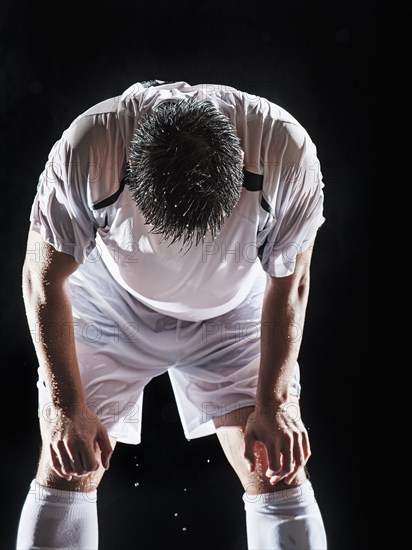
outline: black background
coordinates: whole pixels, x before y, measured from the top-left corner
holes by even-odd
[[[366,188],[369,170],[368,151],[368,67],[374,17],[372,3],[353,1],[217,1],[189,2],[73,1],[69,3],[21,1],[1,3],[1,177],[2,265],[1,308],[2,421],[1,484],[4,500],[0,547],[12,550],[21,506],[34,473],[39,443],[36,407],[36,363],[21,297],[21,274],[30,209],[38,178],[51,146],[76,116],[97,102],[119,94],[134,82],[153,78],[228,85],[263,96],[285,107],[302,123],[316,143],[325,183],[325,225],[320,229],[313,258],[311,294],[301,355],[303,416],[310,432],[313,454],[309,464],[311,476],[323,514],[331,550],[364,548],[358,519],[362,504],[359,474],[369,466],[359,444],[359,434],[367,417],[365,397],[367,390],[361,384],[366,352]],[[151,382],[145,393],[142,446],[119,445],[99,494],[101,548],[246,550],[242,490],[221,452],[215,436],[189,442],[184,439],[167,376]]]

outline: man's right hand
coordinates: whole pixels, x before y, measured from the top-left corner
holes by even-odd
[[[53,470],[57,475],[70,481],[74,477],[83,477],[97,470],[101,463],[106,470],[109,468],[110,459],[113,451],[107,431],[95,413],[85,405],[72,406],[67,412],[50,404],[43,409],[42,419],[43,445],[49,446],[51,466]]]

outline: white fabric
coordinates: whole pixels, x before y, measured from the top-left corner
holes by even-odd
[[[322,518],[311,484],[308,480],[298,487],[276,492],[252,496],[245,494],[243,498],[245,505],[247,529],[248,550],[327,550],[327,540]]]
[[[97,550],[98,546],[97,491],[87,493],[58,490],[44,486],[33,480],[21,513],[17,537],[16,550],[81,550]]]
[[[283,277],[293,273],[296,255],[308,248],[322,222],[323,185],[315,147],[304,128],[285,110],[263,98],[241,92],[229,87],[211,84],[190,85],[184,82],[145,88],[137,82],[121,95],[101,102],[78,117],[53,146],[45,169],[41,175],[31,214],[31,228],[41,233],[44,239],[58,250],[74,256],[79,263],[94,261],[101,257],[118,283],[140,301],[158,312],[184,320],[199,321],[227,313],[242,302],[262,269],[274,276]],[[205,241],[183,255],[180,242],[171,246],[158,235],[152,235],[126,187],[114,204],[97,210],[92,207],[116,193],[125,174],[131,138],[142,116],[165,99],[179,99],[188,97],[211,100],[221,112],[227,115],[235,127],[243,148],[245,169],[250,172],[263,175],[263,188],[260,192],[243,189],[240,201],[214,241],[207,235]],[[258,247],[262,247],[262,263],[258,259]],[[262,208],[262,198],[269,208]]]
[[[71,287],[77,355],[87,402],[100,418],[111,436],[124,443],[140,443],[140,437],[144,388],[153,377],[168,372],[173,388],[185,435],[190,439],[215,433],[212,418],[240,407],[254,405],[257,384],[260,350],[260,317],[266,276],[260,277],[242,304],[228,314],[201,322],[189,322],[162,315],[146,307],[116,283],[101,264],[84,264],[86,271],[78,270],[71,278]],[[40,414],[47,414],[44,410],[51,401],[45,374],[39,371],[39,390]],[[296,363],[294,376],[291,382],[290,394],[300,396],[299,367]],[[100,279],[97,274],[103,270]]]

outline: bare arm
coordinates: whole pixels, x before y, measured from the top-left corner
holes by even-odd
[[[26,258],[23,268],[23,294],[27,317],[39,363],[45,375],[47,384],[51,397],[50,422],[45,417],[46,435],[43,429],[43,435],[49,440],[42,443],[50,445],[51,461],[55,471],[62,477],[70,479],[72,475],[85,475],[99,466],[96,457],[96,446],[102,450],[101,458],[104,466],[108,467],[111,449],[106,430],[95,415],[86,407],[76,355],[70,294],[67,278],[79,267],[73,257],[57,251],[50,245],[44,242],[37,232],[29,232]]]
[[[23,268],[23,294],[27,317],[32,335],[37,357],[47,376],[53,405],[66,410],[77,403],[82,405],[84,401],[74,343],[73,324],[69,291],[67,287],[68,277],[76,270],[78,266],[73,257],[66,254],[57,252],[51,245],[44,243],[38,233],[30,232],[28,238],[26,259]]]
[[[281,278],[268,277],[262,313],[261,342],[261,355],[256,405],[256,411],[249,419],[245,435],[245,456],[249,463],[252,472],[255,468],[254,444],[258,441],[264,444],[267,453],[268,469],[266,474],[274,484],[282,478],[286,482],[292,482],[298,471],[308,460],[310,451],[307,432],[299,416],[296,418],[297,407],[292,405],[289,389],[302,338],[309,288],[309,275],[312,246],[297,257],[294,274]]]

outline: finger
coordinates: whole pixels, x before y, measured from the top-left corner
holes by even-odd
[[[66,444],[65,453],[61,453],[63,457],[68,456],[70,460],[70,465],[69,467],[65,461],[64,468],[65,469],[69,468],[70,473],[74,474],[77,476],[84,476],[98,469],[99,464],[96,458],[94,450],[90,444],[86,440],[80,439],[75,439]]]
[[[101,460],[103,467],[107,470],[110,465],[110,460],[113,453],[113,449],[106,429],[103,429],[98,435],[96,439],[100,449],[101,453]]]
[[[306,429],[302,432],[302,444],[304,452],[305,460],[305,465],[311,455],[311,449],[310,444],[309,437],[308,433]]]
[[[286,453],[281,452],[281,468],[276,472],[271,471],[273,470],[268,469],[266,473],[267,477],[269,477],[271,484],[275,484],[279,481],[283,479],[287,476],[294,472],[294,465],[293,461],[291,457],[291,453],[285,452]],[[285,454],[288,459],[285,460]]]
[[[293,471],[293,462],[294,436],[285,436],[286,440],[284,444],[286,446],[282,450],[283,463],[282,472],[281,470],[282,478],[289,474]]]
[[[65,474],[62,470],[62,466],[55,451],[51,445],[50,446],[51,466],[53,471],[60,477],[67,479],[69,482],[72,478],[72,476],[70,475]]]
[[[304,448],[303,447],[303,438],[301,433],[297,431],[294,435],[294,440],[293,453],[295,464],[295,469],[296,469],[304,465],[306,461]]]
[[[70,455],[72,464],[73,471],[75,472],[76,476],[83,477],[81,476],[86,476],[91,472],[85,466],[82,455],[80,451],[76,450],[72,447],[68,447],[68,451]]]
[[[256,470],[256,457],[254,451],[255,440],[254,436],[250,434],[246,434],[244,438],[244,457],[247,463],[249,472],[252,473]]]
[[[62,466],[62,472],[67,475],[71,475],[76,473],[74,470],[73,464],[70,456],[63,441],[58,441],[57,443],[58,457],[59,461]]]
[[[305,462],[304,451],[302,443],[302,436],[299,432],[295,432],[294,436],[293,457],[293,461],[291,465],[292,469],[291,473],[284,478],[284,482],[287,484],[291,483],[296,477],[299,470],[304,466]]]
[[[283,477],[279,475],[277,476],[271,476],[269,479],[269,483],[272,485],[276,485],[282,478]]]
[[[66,445],[67,453],[69,457],[73,473],[77,476],[85,475],[85,473],[82,460],[81,455],[76,448],[76,446],[70,442],[67,442]]]
[[[86,445],[84,441],[82,447],[78,449],[78,453],[80,456],[82,471],[87,474],[96,471],[99,467],[99,463],[96,457],[95,451],[91,445]]]
[[[288,476],[286,476],[283,480],[285,483],[289,485],[290,484],[297,478],[301,471],[303,471],[303,467],[300,467],[294,472]]]
[[[277,475],[282,469],[282,462],[281,455],[274,441],[269,440],[265,445],[266,449],[268,467],[266,471],[266,477],[272,477]]]

